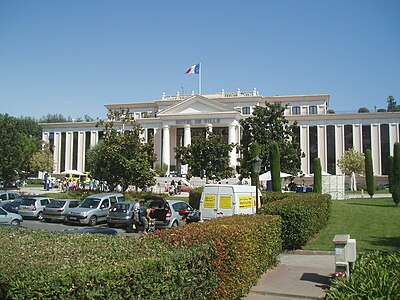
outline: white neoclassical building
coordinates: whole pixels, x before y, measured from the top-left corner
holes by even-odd
[[[227,142],[240,143],[241,131],[240,120],[251,116],[254,107],[263,105],[267,102],[278,102],[287,107],[284,114],[288,120],[298,122],[295,132],[305,156],[302,160],[301,168],[304,173],[311,173],[313,169],[312,163],[315,157],[320,157],[323,170],[332,174],[342,174],[336,163],[347,149],[353,148],[362,153],[368,148],[372,151],[375,176],[387,175],[387,157],[393,154],[393,144],[400,141],[400,112],[349,113],[349,114],[328,113],[330,95],[323,94],[290,96],[263,96],[255,89],[250,92],[237,91],[232,93],[227,93],[223,90],[219,94],[197,95],[188,95],[162,96],[159,101],[107,104],[105,114],[109,111],[123,111],[138,121],[144,130],[143,134],[146,142],[151,135],[154,140],[154,148],[159,163],[165,163],[170,171],[178,171],[179,165],[175,157],[175,147],[190,144],[192,135],[206,134],[206,129],[222,135]],[[56,174],[68,169],[86,170],[86,152],[102,138],[104,128],[96,127],[96,122],[70,122],[66,123],[43,123],[43,140],[49,142],[54,152],[54,168]],[[230,164],[237,167],[239,154],[235,148],[230,155]],[[130,126],[117,121],[114,125],[126,131]]]

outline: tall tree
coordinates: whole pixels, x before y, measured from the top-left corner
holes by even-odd
[[[271,145],[271,170],[272,188],[274,192],[280,192],[282,191],[281,184],[281,180],[280,175],[281,171],[280,156],[279,146],[277,142],[272,142]]]
[[[255,142],[256,143],[252,143],[250,147],[250,151],[252,159],[256,158],[260,153],[260,148],[259,144]],[[253,168],[251,174],[251,185],[256,186],[256,181],[260,179],[256,177],[260,176],[258,175],[257,174],[253,172]]]
[[[240,161],[240,173],[242,178],[248,178],[251,171],[252,165],[251,161],[250,148],[251,143],[256,142],[260,145],[260,157],[263,162],[261,171],[270,170],[271,159],[270,154],[271,142],[277,142],[281,153],[280,157],[282,169],[286,173],[297,174],[300,169],[301,163],[301,157],[304,157],[304,153],[301,152],[300,146],[296,139],[294,132],[297,123],[289,124],[289,122],[284,116],[285,107],[278,103],[266,103],[264,107],[260,106],[256,106],[251,117],[241,120],[240,122],[243,129],[243,134],[241,140],[241,145],[240,149],[242,154]]]
[[[389,192],[392,193],[393,177],[394,172],[393,167],[394,159],[393,161],[393,156],[389,156],[388,159],[388,180],[389,188]]]
[[[314,160],[314,180],[313,184],[314,190],[315,193],[322,194],[322,171],[321,162],[319,157],[316,157]]]
[[[397,207],[399,207],[400,205],[400,143],[396,142],[394,145],[393,167],[392,190],[392,196],[393,200]]]
[[[124,191],[130,184],[138,188],[143,188],[147,185],[154,185],[154,181],[152,168],[155,161],[156,157],[153,151],[153,146],[152,141],[145,143],[144,139],[139,136],[143,130],[137,122],[129,119],[130,129],[122,131],[118,131],[113,128],[113,122],[104,122],[100,124],[105,125],[104,136],[102,141],[88,151],[87,157],[90,171],[93,177],[108,183],[111,187],[115,187],[118,183],[122,185]]]
[[[49,114],[45,116],[42,116],[39,120],[40,123],[63,123],[68,122],[68,119],[61,114]]]
[[[54,159],[53,154],[52,154],[48,143],[45,143],[42,150],[38,151],[34,153],[31,159],[31,166],[32,170],[38,172],[38,171],[52,173],[54,168]]]
[[[371,198],[372,198],[375,192],[375,183],[373,171],[373,164],[371,150],[369,149],[368,148],[365,152],[365,169],[366,183],[367,191]]]
[[[365,159],[364,154],[360,153],[354,149],[349,149],[344,153],[340,160],[338,160],[338,165],[342,172],[347,175],[351,175],[352,172],[359,175],[364,174],[365,164]]]
[[[229,144],[220,135],[208,132],[207,137],[201,136],[194,136],[191,141],[191,144],[185,147],[180,147],[176,148],[176,157],[180,159],[183,164],[188,164],[189,170],[189,176],[195,176],[202,177],[205,171],[206,177],[210,179],[214,178],[218,180],[230,177],[234,175],[234,169],[230,165],[230,153],[235,146],[233,143]]]

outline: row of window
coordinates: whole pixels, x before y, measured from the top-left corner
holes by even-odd
[[[301,115],[301,107],[299,106],[293,106],[291,109],[292,115]],[[318,107],[316,106],[309,106],[308,109],[308,114],[312,115],[313,114],[318,114]]]

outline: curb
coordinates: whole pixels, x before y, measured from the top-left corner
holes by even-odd
[[[293,254],[302,255],[333,255],[336,253],[333,251],[329,251],[311,250],[295,250],[291,251],[285,251],[280,254],[283,255],[289,255]]]

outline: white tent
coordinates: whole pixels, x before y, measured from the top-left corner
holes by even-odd
[[[67,174],[80,175],[78,176],[82,175],[86,175],[85,174],[79,171],[75,170],[66,170],[60,173],[63,174]]]
[[[259,176],[259,180],[262,181],[270,181],[271,179],[271,172],[269,171],[265,173],[264,173]],[[280,178],[293,177],[293,175],[287,173],[281,172],[280,173]]]

